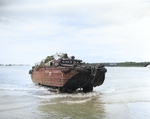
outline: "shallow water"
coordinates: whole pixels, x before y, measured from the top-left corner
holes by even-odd
[[[149,96],[150,88],[150,70],[145,67],[107,67],[108,72],[106,74],[106,79],[103,85],[95,88],[93,92],[88,93],[84,93],[77,91],[71,94],[59,94],[56,92],[50,92],[47,87],[38,86],[33,84],[29,75],[28,72],[31,67],[27,66],[1,66],[0,69],[0,118],[4,119],[26,119],[24,118],[33,119],[47,119],[51,118],[58,119],[67,119],[71,118],[82,119],[126,119],[150,119],[150,94]]]

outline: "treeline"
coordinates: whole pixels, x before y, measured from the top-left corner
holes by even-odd
[[[149,65],[150,65],[150,62],[120,62],[116,63],[102,63],[103,65],[111,67],[145,67]],[[99,63],[87,63],[88,66],[95,66]]]
[[[29,64],[0,64],[0,66],[29,66]]]

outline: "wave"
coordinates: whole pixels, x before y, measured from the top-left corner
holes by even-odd
[[[60,93],[52,93],[48,95],[35,95],[35,97],[41,99],[39,100],[46,102],[44,101],[48,102],[47,101],[50,103],[54,103],[54,105],[57,100],[57,103],[65,103],[69,104],[80,103],[84,103],[91,100],[95,98],[98,98],[99,95],[100,94],[94,91],[92,92],[87,93],[79,92],[75,92],[71,94],[64,93],[66,94]]]
[[[31,88],[1,88],[0,86],[0,90],[7,91],[44,91],[46,89],[39,88],[41,89]]]
[[[93,91],[93,92],[86,93],[80,92],[75,92],[70,94],[64,93],[66,94],[62,93],[53,93],[53,95],[49,95],[39,96],[38,95],[35,97],[46,99],[59,98],[81,98],[82,97],[83,98],[96,97],[98,96],[98,93]]]

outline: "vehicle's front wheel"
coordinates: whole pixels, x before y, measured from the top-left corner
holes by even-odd
[[[92,84],[88,84],[90,85],[85,85],[87,86],[83,87],[83,92],[89,92],[93,91],[93,85]]]
[[[66,88],[62,87],[60,87],[59,90],[59,92],[64,93],[68,92],[67,91]]]

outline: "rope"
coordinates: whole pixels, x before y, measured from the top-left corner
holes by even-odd
[[[98,68],[95,67],[91,68],[91,73],[93,77],[92,81],[91,82],[93,83],[95,79],[95,77],[97,73],[97,69]]]
[[[93,67],[91,69],[91,73],[89,78],[83,86],[80,86],[80,88],[86,86],[84,85],[88,85],[87,84],[91,78],[92,75],[93,78],[91,82],[93,83],[94,80],[97,73],[97,68]]]

